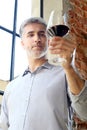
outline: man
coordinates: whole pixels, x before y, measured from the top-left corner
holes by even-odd
[[[85,81],[79,77],[79,76],[74,70],[71,63],[72,59],[71,55],[72,55],[74,49],[75,49],[76,45],[72,44],[67,40],[60,37],[54,37],[49,40],[47,34],[46,28],[46,24],[42,18],[38,18],[34,17],[36,18],[31,18],[24,21],[21,26],[20,29],[21,44],[25,50],[27,55],[28,61],[28,69],[26,69],[24,73],[17,78],[10,82],[6,88],[3,98],[2,105],[0,121],[0,126],[1,130],[56,130],[68,130],[69,126],[68,125],[68,112],[67,93],[66,89],[68,89],[68,91],[72,104],[73,109],[82,120],[87,120],[87,114],[86,110],[87,106],[87,81]],[[66,59],[66,62],[62,63],[62,66],[56,66],[49,64],[46,55],[48,47],[52,54],[58,54]],[[48,46],[49,43],[49,48]]]

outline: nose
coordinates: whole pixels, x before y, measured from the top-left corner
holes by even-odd
[[[38,33],[37,35],[36,33],[35,38],[36,43],[37,41],[41,41],[41,39]]]

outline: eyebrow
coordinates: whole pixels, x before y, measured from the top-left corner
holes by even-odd
[[[46,31],[42,30],[40,31],[37,32],[39,33],[46,33]],[[34,31],[30,31],[25,34],[27,34],[34,33]]]

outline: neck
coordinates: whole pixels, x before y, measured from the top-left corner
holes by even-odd
[[[36,59],[29,58],[28,62],[29,64],[29,68],[31,72],[35,71],[35,70],[47,61],[47,59],[43,57],[44,58]]]

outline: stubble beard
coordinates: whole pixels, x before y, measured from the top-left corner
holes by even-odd
[[[47,47],[49,46],[46,46],[43,51],[35,51],[37,52],[30,50],[32,51],[28,50],[27,49],[27,53],[28,57],[31,57],[35,59],[39,59],[43,57],[46,57],[47,51]]]

